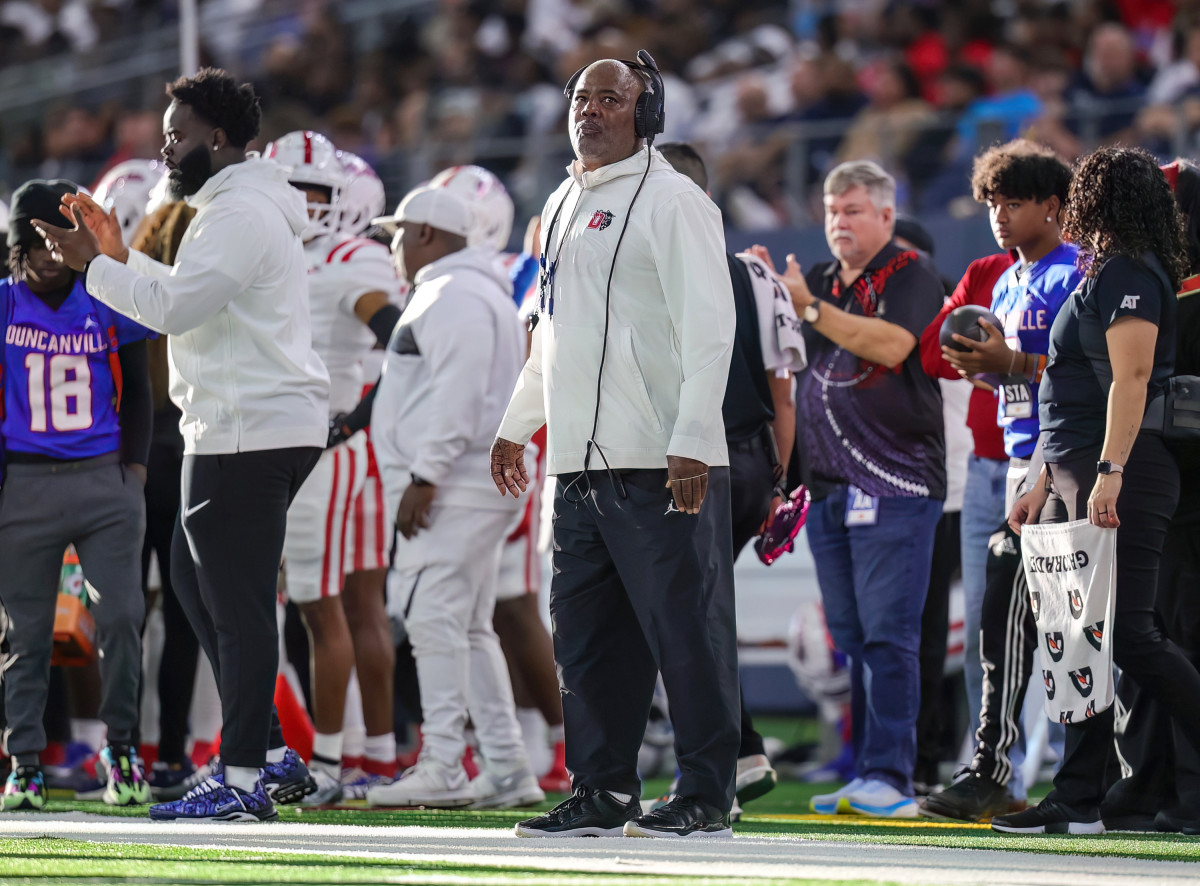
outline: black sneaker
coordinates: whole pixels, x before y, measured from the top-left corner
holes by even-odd
[[[625,824],[623,834],[629,837],[707,838],[727,838],[733,836],[729,815],[692,797],[676,797],[665,805]]]
[[[1097,808],[1082,810],[1071,807],[1051,798],[1046,798],[1036,806],[1015,814],[994,817],[991,825],[993,830],[1006,833],[1029,834],[1069,834],[1073,835],[1088,834],[1101,835],[1105,833],[1105,827]]]
[[[1009,813],[1012,799],[1005,786],[981,773],[968,769],[963,772],[949,785],[943,789],[930,794],[918,805],[922,815],[932,818],[976,822]]]
[[[594,790],[581,784],[572,796],[548,812],[533,818],[518,822],[515,827],[515,834],[520,837],[541,837],[622,836],[624,826],[640,814],[640,804],[636,797],[624,804],[606,791]]]
[[[1181,833],[1184,827],[1195,828],[1200,822],[1200,818],[1195,811],[1184,806],[1179,804],[1160,811],[1154,817],[1154,829],[1160,832],[1171,833]]]

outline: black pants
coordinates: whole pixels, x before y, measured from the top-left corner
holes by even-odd
[[[1160,437],[1142,432],[1135,441],[1126,465],[1116,512],[1122,524],[1117,531],[1115,606],[1113,633],[1114,660],[1124,674],[1166,706],[1194,748],[1200,746],[1200,673],[1162,632],[1155,615],[1159,563],[1170,520],[1179,498],[1179,471]],[[1051,797],[1084,810],[1098,810],[1107,788],[1106,779],[1114,752],[1114,707],[1092,719],[1067,725],[1065,755]],[[1070,520],[1086,518],[1087,499],[1095,483],[1096,450],[1071,460],[1049,465],[1056,495],[1063,500]]]
[[[1114,784],[1104,799],[1104,810],[1115,813],[1120,811],[1150,814],[1175,807],[1187,818],[1200,817],[1200,756],[1171,717],[1171,712],[1131,679],[1122,678],[1116,688],[1121,707],[1127,713],[1117,722],[1117,745],[1132,774]],[[1196,667],[1200,668],[1200,524],[1192,520],[1173,520],[1166,536],[1160,568],[1156,608],[1164,631]]]
[[[158,758],[169,763],[182,763],[186,756],[186,743],[189,732],[188,722],[198,662],[199,643],[177,596],[171,577],[171,557],[172,541],[179,511],[182,465],[182,440],[151,444],[147,468],[146,499],[146,534],[142,556],[143,582],[148,572],[152,553],[157,556],[161,578],[161,601],[164,626],[164,643],[158,674],[158,695],[160,708]]]
[[[914,779],[930,786],[938,781],[938,769],[941,758],[941,739],[944,727],[942,684],[944,677],[949,621],[949,600],[951,583],[961,564],[960,523],[961,511],[943,512],[935,532],[929,587],[922,613],[920,655],[920,704],[916,724],[917,746]]]
[[[768,513],[775,486],[772,462],[763,434],[759,433],[747,440],[728,443],[732,534],[733,542],[732,555],[735,563],[743,548],[757,535]],[[755,729],[743,697],[741,703],[741,740],[738,757],[765,754],[762,736]]]
[[[680,773],[678,792],[726,811],[731,808],[739,740],[739,696],[733,591],[728,468],[710,468],[708,495],[697,517],[674,512],[664,470],[630,470],[609,476],[602,471],[560,476],[554,503],[554,570],[550,598],[555,656],[560,673],[568,766],[577,785],[640,796],[637,761],[658,671],[662,674],[675,730],[675,744]]]
[[[227,765],[262,768],[267,748],[282,743],[272,705],[278,661],[278,634],[276,616],[276,587],[286,529],[287,508],[321,453],[315,446],[217,455],[188,455],[184,457],[180,516],[173,542],[173,580],[179,599],[214,670],[222,706],[221,757]]]

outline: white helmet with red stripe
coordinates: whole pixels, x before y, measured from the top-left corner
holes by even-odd
[[[372,219],[382,215],[386,209],[386,197],[384,185],[370,165],[355,153],[338,150],[337,155],[344,169],[345,185],[342,191],[339,209],[339,221],[341,232],[353,236],[359,236],[369,227]]]
[[[330,191],[328,203],[308,202],[309,223],[303,235],[306,240],[319,235],[335,233],[339,229],[338,212],[345,183],[345,175],[335,147],[328,138],[318,133],[306,130],[291,132],[268,144],[262,155],[274,160],[287,169],[289,182],[295,187],[313,186]]]
[[[467,237],[468,245],[489,245],[499,251],[506,249],[512,230],[515,212],[513,201],[500,181],[493,173],[479,166],[469,165],[448,168],[437,174],[428,184],[434,187],[446,187],[454,191],[472,206],[474,215],[473,226]]]
[[[93,197],[106,211],[115,209],[125,243],[129,243],[136,229],[148,212],[153,188],[165,179],[166,169],[165,164],[159,160],[131,159],[114,166],[97,183]]]

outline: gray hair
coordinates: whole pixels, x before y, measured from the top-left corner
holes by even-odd
[[[876,209],[890,208],[895,209],[896,182],[894,178],[875,162],[868,160],[847,161],[834,168],[827,176],[824,183],[824,195],[838,196],[855,187],[860,186],[864,187]]]

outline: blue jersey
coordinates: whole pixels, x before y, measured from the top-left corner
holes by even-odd
[[[1012,265],[997,282],[993,291],[992,311],[1001,322],[1008,346],[1025,353],[1045,355],[1049,352],[1050,329],[1059,310],[1082,281],[1083,276],[1076,266],[1078,248],[1072,244],[1063,243],[1041,259],[1027,266]],[[1002,403],[998,411],[998,422],[1004,431],[1005,450],[1010,457],[1029,458],[1036,446],[1039,430],[1037,410],[1039,377],[1030,381],[1033,411],[1029,418],[1007,418]]]
[[[2,427],[5,450],[33,453],[61,459],[90,458],[118,450],[122,441],[117,409],[118,392],[113,367],[117,347],[153,336],[148,330],[90,297],[79,280],[60,307],[54,311],[24,285],[8,278],[0,282],[0,302],[7,314],[3,360],[4,413]]]

